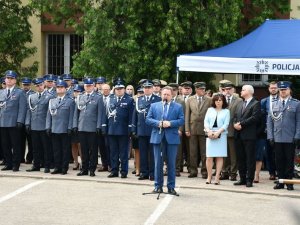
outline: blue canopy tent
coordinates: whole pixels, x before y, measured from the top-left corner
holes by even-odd
[[[282,75],[300,75],[300,20],[266,20],[262,25],[252,32],[244,37],[232,43],[222,47],[207,51],[180,55],[177,58],[177,80],[178,82],[179,71],[208,72],[223,73],[273,74]]]

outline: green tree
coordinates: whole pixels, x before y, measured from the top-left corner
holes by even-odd
[[[38,63],[34,62],[31,66],[25,67],[20,66],[24,60],[36,52],[36,47],[29,47],[26,45],[32,41],[32,33],[30,29],[31,28],[28,19],[32,14],[32,10],[30,6],[22,6],[21,1],[19,0],[0,0],[0,29],[1,33],[0,38],[0,72],[3,72],[7,70],[14,70],[20,74],[31,77],[35,75],[38,69]]]
[[[32,0],[34,6],[42,16],[45,12],[51,13],[54,22],[74,26],[78,34],[85,35],[85,42],[82,51],[76,55],[72,73],[80,77],[84,75],[105,76],[109,78],[120,75],[128,81],[135,81],[147,77],[151,79],[158,78],[170,81],[175,81],[176,63],[177,54],[202,51],[225,45],[241,37],[244,33],[240,27],[243,17],[242,10],[246,7],[253,12],[257,11],[257,16],[250,17],[251,25],[245,27],[249,30],[267,18],[271,18],[275,11],[281,12],[286,5],[283,0],[277,1],[253,0],[251,4],[244,5],[244,1],[238,0],[179,0],[143,0],[75,0],[71,1],[61,0]],[[193,73],[184,73],[181,79],[199,80],[199,74]],[[214,78],[211,74],[201,74],[201,79],[208,82]],[[263,3],[262,8],[257,7]],[[271,10],[267,7],[272,5]]]

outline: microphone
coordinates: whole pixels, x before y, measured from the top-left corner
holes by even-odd
[[[163,119],[164,119],[162,115],[160,130],[159,129],[159,134],[161,134],[163,126]],[[167,99],[163,99],[163,112],[164,110],[164,105],[167,104]],[[163,113],[164,115],[164,112]]]

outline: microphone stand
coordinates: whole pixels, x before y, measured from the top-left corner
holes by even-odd
[[[164,146],[163,141],[163,137],[162,135],[160,146],[160,156],[161,158],[159,168],[162,168],[163,170],[163,150]],[[145,195],[158,194],[157,196],[157,200],[161,199],[160,198],[160,195],[163,194],[167,194],[171,195],[173,194],[171,194],[167,192],[163,192],[157,191],[159,192],[150,192],[142,193],[142,195]],[[161,134],[163,135],[164,134],[163,131],[164,133],[163,122],[164,119],[163,116],[160,122],[161,124],[159,133],[161,136]],[[161,173],[158,173],[158,180],[160,180]],[[164,104],[168,103],[167,102],[167,99],[164,99]],[[179,194],[175,194],[177,195],[173,195],[178,197],[179,197]]]

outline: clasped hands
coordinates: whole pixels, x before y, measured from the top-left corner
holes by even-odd
[[[164,120],[166,121],[161,121],[159,122],[159,126],[157,127],[162,128],[167,128],[171,126],[171,125],[170,121],[168,121]]]
[[[234,124],[234,128],[237,130],[241,130],[242,128],[241,124],[239,123],[241,122],[238,122]]]
[[[211,131],[211,130],[207,132],[207,137],[211,139],[218,139],[221,133],[220,131]]]

